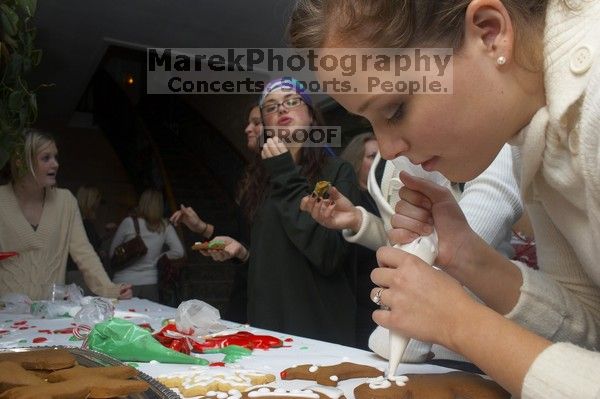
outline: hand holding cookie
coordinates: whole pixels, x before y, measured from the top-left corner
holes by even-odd
[[[324,200],[322,191],[316,188],[310,196],[306,196],[301,200],[300,207],[301,210],[311,214],[314,220],[323,226],[334,230],[350,229],[357,232],[362,224],[362,213],[350,200],[338,191],[335,187],[331,186],[327,191],[328,198]],[[318,190],[321,194],[317,194]]]
[[[238,241],[228,236],[219,236],[207,243],[197,243],[192,248],[199,251],[202,255],[211,257],[213,260],[221,262],[234,258],[238,258],[242,261],[246,261],[249,256],[249,251]]]

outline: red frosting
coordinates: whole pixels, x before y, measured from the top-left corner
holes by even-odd
[[[206,349],[217,349],[232,345],[236,345],[250,349],[261,349],[266,350],[272,348],[281,347],[283,343],[281,340],[275,337],[266,335],[256,335],[249,332],[238,332],[233,334],[207,338],[204,343],[200,343],[194,342],[194,349],[195,349],[201,352]]]
[[[153,335],[161,344],[167,347],[180,352],[189,354],[191,350],[202,353],[206,350],[224,348],[231,345],[235,345],[250,349],[261,349],[265,350],[282,346],[283,342],[279,339],[275,337],[266,335],[256,335],[249,332],[239,332],[227,335],[206,338],[204,343],[197,342],[190,337],[176,337],[169,336],[169,331],[177,332],[175,324],[169,323],[162,328],[159,332]]]

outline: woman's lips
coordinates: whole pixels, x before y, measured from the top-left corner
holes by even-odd
[[[433,157],[421,163],[421,167],[425,170],[429,172],[433,171],[435,167],[435,163],[437,162],[438,157]]]
[[[278,119],[278,125],[289,125],[293,120],[292,118],[288,117],[282,117]]]

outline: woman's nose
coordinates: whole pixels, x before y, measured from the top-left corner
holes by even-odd
[[[391,160],[394,159],[408,151],[409,147],[408,143],[401,138],[397,137],[392,137],[386,138],[377,136],[377,140],[378,139],[381,157],[387,160]]]

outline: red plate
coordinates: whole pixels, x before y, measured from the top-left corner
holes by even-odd
[[[19,254],[16,252],[0,252],[0,261],[14,256],[16,256]]]

